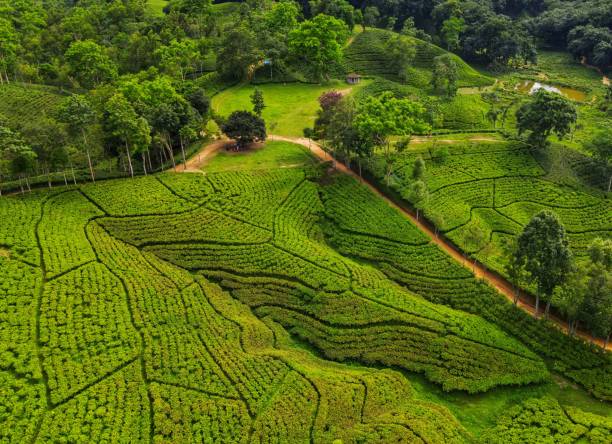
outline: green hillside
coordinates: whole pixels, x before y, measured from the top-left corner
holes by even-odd
[[[124,440],[141,442],[152,436],[156,442],[194,442],[212,436],[214,441],[341,442],[389,442],[418,436],[433,442],[470,442],[483,432],[481,425],[466,430],[444,405],[458,407],[451,399],[424,400],[410,385],[411,374],[419,374],[446,392],[472,394],[525,385],[542,387],[539,395],[558,396],[546,412],[572,408],[572,424],[598,424],[593,436],[609,437],[612,429],[577,389],[569,399],[580,399],[587,413],[567,404],[567,393],[553,390],[543,356],[565,366],[564,374],[606,398],[610,393],[605,384],[609,359],[547,327],[539,327],[536,341],[549,346],[542,349],[520,331],[533,330],[535,323],[439,250],[413,225],[357,181],[310,167],[263,170],[237,156],[214,161],[206,174],[165,174],[130,180],[115,180],[52,192],[0,199],[0,243],[3,247],[0,294],[7,303],[0,307],[12,322],[2,323],[0,376],[5,388],[0,396],[4,421],[12,425],[0,432],[8,442],[39,440]],[[496,312],[469,314],[468,301],[476,298],[498,307]],[[511,337],[501,321],[511,314],[518,328]],[[502,412],[494,408],[484,421],[492,426]],[[525,395],[505,401],[518,408]],[[294,151],[291,145],[269,145]]]
[[[352,42],[345,50],[345,66],[348,71],[353,71],[363,75],[379,76],[394,81],[399,81],[397,74],[390,69],[390,57],[385,48],[385,43],[395,34],[388,31],[373,29],[369,29],[361,33],[357,34]],[[447,52],[437,46],[415,38],[404,36],[402,38],[414,45],[416,52],[413,64],[409,70],[407,84],[417,88],[427,87],[431,79],[434,58]],[[457,56],[452,55],[458,66],[458,85],[462,87],[481,86],[493,84],[493,79],[479,73]]]

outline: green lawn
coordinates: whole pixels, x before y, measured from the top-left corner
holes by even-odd
[[[212,104],[215,112],[225,116],[236,110],[252,110],[250,97],[256,86],[263,92],[266,107],[263,112],[263,117],[266,122],[269,133],[286,136],[302,136],[304,127],[312,127],[319,107],[317,99],[322,93],[331,90],[346,90],[351,87],[342,82],[336,82],[323,85],[296,83],[285,84],[239,85],[228,89],[220,93],[213,98]],[[362,82],[362,84],[351,89],[353,93],[368,82]]]
[[[234,152],[222,151],[207,165],[203,169],[209,172],[229,171],[240,170],[253,170],[283,168],[302,166],[312,163],[314,158],[306,149],[300,145],[286,142],[276,141],[269,141],[262,147],[240,152]]]

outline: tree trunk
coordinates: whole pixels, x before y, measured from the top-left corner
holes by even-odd
[[[95,183],[95,176],[92,164],[86,136],[84,129],[82,129],[82,135],[85,146],[88,163],[89,168],[91,177],[92,178],[92,182]]]
[[[186,170],[186,156],[184,147],[183,138],[184,137],[180,136],[180,144],[182,153],[183,165],[183,170]]]
[[[535,312],[535,316],[537,317],[539,313],[539,305],[540,299],[539,294],[536,294],[536,301]]]
[[[64,169],[63,174],[65,185],[66,186],[68,186],[68,183],[66,173]]]
[[[147,169],[145,153],[143,152],[142,151],[141,155],[143,167],[143,170],[146,177],[147,175]]]
[[[26,184],[28,191],[29,192],[31,192],[31,189],[29,181],[28,176],[25,176]]]
[[[612,188],[612,174],[609,179],[608,185],[607,192],[610,192]]]
[[[172,162],[173,168],[176,172],[176,166],[175,159],[173,153],[172,146],[171,146],[167,136],[168,135],[164,135],[163,140],[164,138],[164,143],[165,145],[171,160]]]
[[[152,173],[153,169],[151,157],[151,154],[149,150],[146,151],[149,165],[149,169]]]
[[[517,305],[520,297],[520,292],[518,286],[515,286],[514,289],[514,305]]]
[[[549,315],[550,308],[551,304],[551,301],[552,297],[548,297],[550,298],[547,300],[545,311],[545,318],[548,319]]]
[[[20,187],[21,191],[21,194],[24,194],[24,190],[22,182],[22,178],[20,175],[19,182]]]
[[[45,167],[46,171],[46,173],[48,184],[49,189],[51,189],[52,188],[50,176],[50,171],[48,167]]]
[[[73,165],[71,160],[70,159],[69,164],[74,185],[77,185],[77,183],[76,179]]]
[[[127,158],[129,167],[129,171],[132,178],[134,177],[133,166],[132,167],[131,156],[129,150],[129,148],[127,142],[125,144]]]

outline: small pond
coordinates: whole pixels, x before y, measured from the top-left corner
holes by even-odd
[[[586,95],[584,92],[574,89],[565,87],[557,86],[553,86],[541,83],[536,81],[524,80],[516,86],[517,90],[523,93],[532,94],[541,89],[551,92],[555,92],[575,101],[583,101],[586,99]]]

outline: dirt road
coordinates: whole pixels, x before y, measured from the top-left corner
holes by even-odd
[[[381,198],[409,219],[437,245],[454,259],[473,272],[476,277],[483,279],[510,300],[514,300],[515,291],[509,282],[480,264],[467,260],[459,250],[444,238],[437,235],[428,224],[417,218],[416,214],[407,208],[396,204],[375,186],[369,182],[361,178],[353,171],[340,162],[336,162],[336,169],[352,176],[359,180]],[[278,136],[269,136],[269,140],[277,140],[297,143],[309,148],[312,153],[324,160],[331,160],[330,156],[316,143],[304,138],[293,138]],[[535,317],[535,308],[529,295],[520,291],[518,306]],[[592,340],[600,346],[604,347],[604,342],[598,338],[593,339],[589,333],[579,331],[577,335],[587,341]],[[566,334],[569,330],[568,324],[562,320],[551,316],[551,320]],[[607,350],[612,350],[612,344],[608,344]]]
[[[201,173],[201,167],[203,166],[215,156],[219,150],[223,149],[230,141],[226,139],[220,139],[203,146],[201,150],[193,156],[187,160],[186,164],[177,164],[176,168],[169,169],[168,172],[178,172]]]

